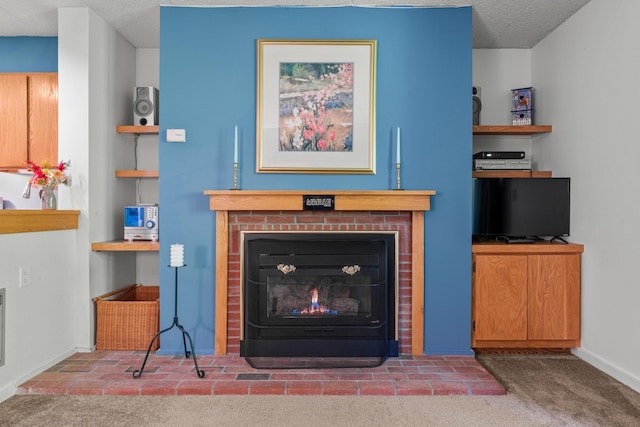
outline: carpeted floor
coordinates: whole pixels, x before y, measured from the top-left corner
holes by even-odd
[[[477,360],[505,386],[508,395],[514,395],[528,408],[540,407],[557,418],[574,420],[589,426],[640,426],[640,394],[573,355],[538,355],[534,354],[524,355],[495,355],[478,355]]]
[[[66,396],[16,395],[0,405],[0,426],[23,427],[68,426],[138,426],[297,427],[353,427],[476,426],[489,427],[577,425],[556,423],[557,418],[519,405],[515,398],[504,396],[269,396],[226,395],[222,396]]]
[[[278,427],[301,426],[366,427],[389,426],[509,426],[587,426],[636,427],[640,425],[640,394],[623,385],[572,355],[481,355],[477,358],[507,389],[507,396],[137,396],[75,396],[17,395],[0,404],[0,426],[176,426],[243,426]]]

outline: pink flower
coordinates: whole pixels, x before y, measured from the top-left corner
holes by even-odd
[[[40,166],[31,161],[25,162],[28,170],[32,172],[31,185],[35,187],[39,186],[56,189],[58,185],[63,184],[68,186],[71,185],[71,178],[65,174],[65,170],[69,168],[70,164],[70,161],[60,161],[58,165],[54,167],[46,159]]]

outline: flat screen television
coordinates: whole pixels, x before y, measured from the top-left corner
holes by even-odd
[[[547,237],[558,238],[569,235],[570,227],[570,178],[478,178],[474,180],[473,203],[473,236],[475,240],[492,239],[517,240],[543,238]]]

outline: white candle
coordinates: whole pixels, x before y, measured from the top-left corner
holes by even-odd
[[[238,163],[238,128],[236,124],[235,129],[234,148],[234,163]]]
[[[170,248],[170,267],[180,267],[184,266],[184,246],[181,244],[172,244]]]
[[[397,144],[396,163],[399,164],[400,164],[400,127],[397,127]]]

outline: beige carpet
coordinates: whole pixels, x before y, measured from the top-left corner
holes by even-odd
[[[577,421],[588,426],[640,426],[640,394],[573,355],[478,355],[477,360],[505,386],[508,395],[516,396],[525,407],[532,408],[543,408],[548,413],[559,418],[566,418]]]
[[[0,405],[0,425],[5,426],[232,426],[250,427],[327,426],[333,427],[344,426],[362,427],[381,426],[547,426],[571,424],[557,424],[557,418],[549,416],[544,412],[522,406],[514,397],[440,396],[409,397],[247,396],[217,396],[157,397],[137,396],[133,397],[115,396],[14,396]]]
[[[185,397],[121,396],[49,396],[17,395],[0,404],[0,426],[244,426],[248,427],[329,426],[333,427],[350,426],[496,426],[608,426],[637,427],[640,423],[640,395],[573,356],[518,356],[478,356],[479,360],[507,387],[508,396],[430,396],[386,397],[270,396],[189,396]]]

